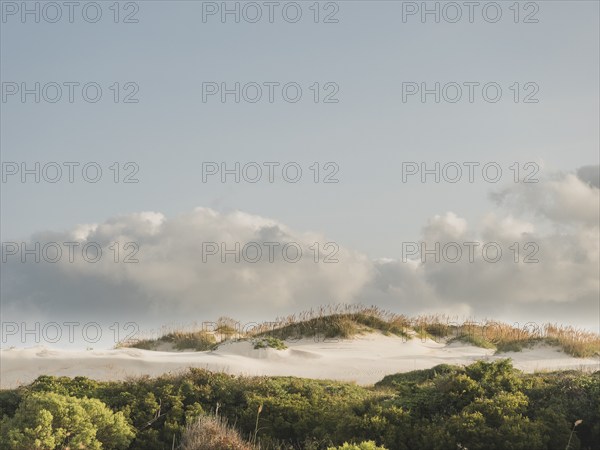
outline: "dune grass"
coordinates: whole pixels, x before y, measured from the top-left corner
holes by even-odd
[[[417,319],[417,323],[431,335],[444,338],[449,342],[458,341],[466,342],[479,347],[494,349],[499,353],[520,351],[538,344],[544,344],[558,347],[568,354],[577,357],[591,357],[600,355],[600,335],[573,327],[554,324],[543,324],[527,323],[522,326],[508,324],[496,321],[488,320],[481,322],[465,321],[461,323],[443,315],[424,316]]]
[[[273,322],[265,322],[254,329],[253,333],[258,336],[269,335],[282,339],[298,339],[304,337],[322,336],[326,338],[350,338],[365,332],[379,331],[386,335],[395,335],[409,338],[408,329],[409,321],[405,316],[392,313],[373,306],[367,307],[360,305],[336,305],[322,307],[316,310],[311,310],[277,319]]]
[[[481,336],[465,334],[457,337],[454,337],[448,340],[448,343],[461,342],[469,344],[477,347],[497,350],[497,346],[488,340]]]
[[[546,324],[546,339],[549,344],[560,346],[566,353],[579,357],[588,357],[600,355],[600,335],[591,332],[581,330],[568,326],[559,326],[555,324]]]
[[[184,350],[207,351],[212,350],[216,347],[217,343],[213,334],[201,330],[188,332],[182,331],[175,331],[164,335],[156,339],[144,339],[128,343],[120,343],[119,347],[129,347],[147,350],[156,350],[165,344],[170,344],[175,350]]]
[[[212,350],[222,341],[241,339],[253,339],[255,344],[259,342],[259,348],[285,348],[275,341],[255,341],[257,338],[274,339],[281,341],[292,341],[310,337],[347,339],[366,333],[376,332],[405,339],[418,338],[450,343],[460,341],[483,348],[494,349],[499,353],[520,351],[537,344],[544,344],[558,347],[568,354],[577,357],[591,357],[600,355],[600,335],[569,326],[528,323],[522,326],[487,320],[482,321],[462,320],[446,315],[424,315],[412,318],[387,311],[374,306],[352,305],[330,305],[279,318],[271,322],[265,322],[243,332],[239,322],[227,317],[220,317],[211,330],[197,329],[187,331],[173,330],[157,338],[139,340],[118,345],[124,347],[132,347],[153,350],[168,342],[177,350],[191,349],[201,351]]]

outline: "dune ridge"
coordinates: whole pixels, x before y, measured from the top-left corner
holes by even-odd
[[[59,350],[41,346],[22,349],[13,348],[0,350],[1,376],[0,388],[5,389],[29,383],[41,375],[70,376],[84,376],[103,381],[115,381],[143,375],[155,376],[167,373],[176,373],[194,367],[240,375],[294,376],[309,378],[352,381],[362,385],[374,384],[386,375],[433,367],[442,363],[466,365],[478,360],[493,360],[510,357],[515,367],[526,372],[572,369],[600,370],[600,357],[577,358],[567,354],[559,348],[545,344],[536,344],[519,352],[498,353],[492,349],[479,347],[463,342],[437,342],[429,338],[408,340],[398,336],[373,332],[348,339],[331,339],[318,341],[309,337],[293,342],[286,342],[287,349],[255,348],[250,340],[224,342],[215,349],[207,351],[158,351],[133,348],[120,348],[108,350]]]

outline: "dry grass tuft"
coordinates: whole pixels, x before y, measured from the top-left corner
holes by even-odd
[[[242,438],[239,432],[228,424],[226,420],[219,416],[201,416],[196,420],[187,426],[183,434],[180,446],[181,450],[253,450],[252,446]]]
[[[486,348],[494,348],[499,352],[520,351],[538,343],[542,343],[560,347],[565,353],[577,357],[592,357],[600,354],[600,335],[573,327],[553,324],[544,324],[540,325],[530,322],[521,326],[486,320],[482,322],[466,321],[461,323],[446,316],[439,315],[419,317],[416,321],[419,325],[415,330],[424,330],[431,335],[438,337],[449,338],[449,341],[459,340],[478,346]]]
[[[549,342],[559,346],[567,353],[577,357],[590,357],[600,355],[600,335],[591,332],[579,330],[569,326],[559,326],[555,324],[545,324],[546,338]]]

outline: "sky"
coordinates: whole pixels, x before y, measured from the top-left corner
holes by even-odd
[[[485,2],[470,12],[464,2],[427,2],[426,7],[440,13],[421,15],[422,1],[276,2],[271,15],[266,2],[227,2],[226,7],[240,13],[222,16],[223,2],[179,1],[79,2],[71,14],[64,2],[3,2],[0,37],[2,94],[0,129],[1,161],[2,321],[34,327],[53,322],[137,323],[141,329],[174,323],[211,320],[226,314],[242,321],[264,320],[329,303],[365,303],[407,314],[437,313],[522,323],[560,322],[599,331],[599,4],[589,1]],[[86,243],[104,250],[98,263],[84,259],[80,250]],[[237,244],[246,251],[238,262],[226,252]],[[303,253],[298,261],[281,251],[285,245]],[[481,251],[490,246],[503,252],[498,261]],[[38,244],[40,261],[22,251]],[[79,243],[69,261],[66,242]],[[478,243],[469,259],[469,243]],[[23,5],[38,13],[22,14]],[[272,261],[267,243],[274,243]],[[257,246],[263,255],[253,260]]]

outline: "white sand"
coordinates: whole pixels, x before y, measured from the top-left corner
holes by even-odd
[[[516,367],[527,372],[562,369],[600,370],[600,358],[574,358],[555,348],[544,346],[493,356],[493,351],[459,343],[447,344],[417,338],[407,341],[401,338],[372,333],[348,340],[340,340],[336,342],[316,342],[308,338],[297,342],[286,342],[288,350],[263,349],[255,350],[250,342],[228,342],[211,352],[183,352],[151,351],[128,348],[112,350],[93,350],[79,351],[53,349],[41,346],[22,349],[14,348],[0,350],[0,388],[9,388],[29,383],[41,375],[68,376],[84,376],[99,380],[122,380],[132,376],[148,375],[155,376],[167,373],[177,373],[189,367],[195,367],[234,374],[253,375],[281,375],[350,381],[363,385],[373,384],[389,374],[427,368],[443,363],[464,365],[480,359],[487,360],[510,357]]]

